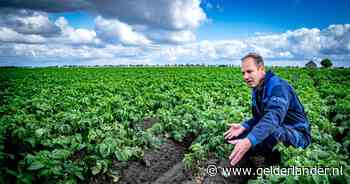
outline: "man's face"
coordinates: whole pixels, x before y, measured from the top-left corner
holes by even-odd
[[[242,61],[241,67],[241,71],[243,75],[243,77],[245,81],[249,87],[254,88],[258,86],[264,77],[265,73],[265,71],[264,66],[260,66],[258,67],[255,63],[254,59],[249,57]]]

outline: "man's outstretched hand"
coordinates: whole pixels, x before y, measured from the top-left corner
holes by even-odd
[[[232,166],[236,165],[243,157],[250,148],[251,147],[251,143],[249,139],[247,138],[243,138],[245,139],[239,139],[228,141],[231,144],[235,144],[234,150],[232,152],[229,158],[231,162],[230,162]]]
[[[225,139],[227,139],[228,140],[238,136],[243,133],[243,131],[246,129],[239,124],[230,124],[230,129],[224,133]]]

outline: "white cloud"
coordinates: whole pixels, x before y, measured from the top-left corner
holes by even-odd
[[[225,40],[223,41],[218,41],[213,43],[214,46],[216,51],[217,51],[218,58],[225,59],[236,59],[240,58],[242,53],[248,48],[248,45],[242,41],[238,40]]]
[[[183,44],[193,42],[196,40],[196,36],[193,32],[189,30],[175,31],[162,30],[156,29],[153,29],[149,30],[145,30],[144,33],[146,35],[152,40],[155,42],[162,44],[162,43],[169,44]]]
[[[176,43],[183,43],[192,42],[196,40],[196,35],[191,31],[185,30],[187,31],[183,31],[171,32],[168,37],[170,41],[172,41]]]
[[[350,55],[350,24],[346,24],[342,25],[331,25],[325,29],[321,30],[316,28],[312,29],[303,28],[292,31],[288,31],[285,33],[279,34],[275,34],[263,36],[258,36],[251,38],[246,41],[249,45],[253,45],[272,50],[273,51],[272,56],[272,58],[279,56],[283,58],[294,58],[301,59],[317,57],[324,57],[331,56],[334,58],[344,58],[340,55]],[[279,52],[279,54],[273,54]],[[270,54],[266,54],[267,56]]]
[[[174,29],[178,30],[189,29],[194,29],[198,27],[206,18],[205,12],[201,9],[199,0],[156,0],[148,1],[150,0],[127,1],[118,1],[108,0],[103,2],[95,0],[89,1],[96,7],[96,11],[105,17],[112,18],[116,18],[130,25],[139,24],[145,25],[151,27],[166,29]]]
[[[283,36],[286,36],[288,40],[288,48],[294,55],[298,55],[304,57],[310,57],[314,56],[318,54],[321,47],[320,40],[320,33],[321,33],[319,29],[311,29],[304,28],[293,31],[289,31]]]
[[[172,22],[174,28],[179,29],[193,29],[197,28],[200,24],[200,23],[206,19],[206,15],[200,7],[200,1],[198,0],[176,0],[178,1],[173,1],[174,4],[170,5],[171,9],[170,10],[170,17],[168,21]],[[173,11],[171,11],[172,8]]]
[[[346,24],[342,25],[338,24],[339,25],[330,25],[327,29],[323,31],[323,33],[321,37],[321,42],[322,46],[321,53],[324,54],[339,55],[346,54],[350,54],[350,24]]]
[[[140,33],[134,31],[132,27],[124,23],[123,23],[116,19],[112,20],[108,20],[101,17],[97,17],[95,21],[95,28],[98,36],[103,40],[108,43],[112,43],[116,44],[120,43],[126,45],[146,45],[151,43],[152,42],[145,37],[145,36]]]
[[[320,38],[321,33],[319,29],[312,29],[302,28],[292,31],[287,31],[286,33],[278,34],[265,35],[261,36],[256,36],[246,40],[247,44],[252,46],[256,49],[254,51],[260,52],[267,57],[271,57],[271,58],[280,56],[281,57],[285,56],[289,57],[293,56],[301,58],[310,57],[317,55],[321,47]]]
[[[163,0],[148,1],[144,0],[139,0],[137,1],[105,1],[102,3],[96,3],[96,1],[92,1],[96,6],[97,11],[103,16],[110,18],[111,19],[106,19],[99,17],[96,22],[97,34],[106,40],[116,43],[120,42],[124,44],[128,44],[133,45],[141,43],[142,44],[148,44],[151,42],[170,44],[182,44],[192,42],[196,40],[196,36],[193,30],[197,28],[200,24],[206,20],[206,16],[203,10],[201,9],[199,0],[175,0],[171,1]]]
[[[46,13],[29,10],[21,9],[12,9],[4,8],[6,9],[1,9],[0,18],[0,27],[6,27],[11,29],[19,33],[24,34],[38,34],[46,36],[57,35],[60,31],[58,27],[50,21]]]
[[[350,43],[349,38],[349,25],[332,25],[323,30],[302,28],[292,31],[288,31],[281,34],[273,34],[260,36],[256,36],[242,40],[201,41],[196,43],[181,45],[171,48],[166,49],[161,56],[171,58],[172,62],[184,60],[190,61],[203,61],[206,63],[213,63],[225,60],[228,61],[237,61],[248,52],[258,52],[267,60],[297,60],[306,61],[313,58],[327,57],[327,56],[337,60],[338,59],[344,60],[346,58],[350,59],[350,52],[349,47]],[[328,48],[327,52],[333,55],[328,55],[323,52]],[[339,53],[340,47],[343,54]],[[323,40],[328,40],[327,42]]]
[[[200,24],[206,20],[206,16],[203,10],[201,9],[199,0],[173,0],[175,1],[162,0],[146,1],[148,0],[126,1],[117,1],[107,0],[102,2],[93,0],[83,1],[79,0],[54,2],[44,0],[39,2],[28,0],[19,0],[17,1],[0,3],[0,8],[3,13],[0,13],[0,26],[2,32],[10,36],[0,36],[2,42],[39,43],[58,46],[62,45],[74,47],[85,45],[102,48],[109,44],[137,47],[141,46],[145,47],[154,44],[181,44],[192,43],[197,39],[194,31]],[[63,12],[76,11],[79,10],[92,12],[96,15],[102,15],[95,18],[95,29],[73,28],[64,17],[60,17],[54,23],[48,18],[47,12]]]
[[[47,40],[41,36],[37,35],[32,35],[34,34],[29,35],[25,35],[17,32],[9,28],[5,27],[0,27],[0,42],[10,42],[23,43],[36,44],[43,43]]]
[[[11,10],[7,9],[6,12],[10,14],[0,14],[1,19],[0,20],[0,42],[13,42],[18,43],[39,44],[49,44],[53,43],[58,44],[72,44],[76,45],[85,44],[99,44],[99,41],[94,30],[82,29],[75,29],[69,25],[68,21],[63,17],[58,18],[54,23],[49,20],[47,14],[39,12],[34,11],[22,10]],[[13,12],[18,13],[14,14]]]
[[[63,17],[59,17],[56,21],[55,23],[61,30],[61,34],[60,36],[53,39],[51,39],[57,43],[66,44],[79,44],[77,45],[84,44],[90,44],[92,45],[101,43],[100,42],[100,41],[96,36],[96,32],[93,30],[84,29],[80,28],[79,29],[75,29],[69,25],[68,21]]]
[[[75,28],[63,17],[58,18],[55,22],[51,22],[46,13],[24,10],[8,10],[10,16],[0,12],[0,56],[14,56],[10,58],[20,58],[25,61],[41,60],[39,61],[49,60],[53,63],[67,64],[69,60],[74,64],[118,64],[124,64],[131,63],[136,64],[200,63],[213,64],[222,62],[229,63],[240,60],[243,55],[252,51],[260,53],[268,61],[279,61],[286,60],[290,61],[329,57],[338,60],[350,60],[350,24],[338,25],[331,25],[323,30],[303,28],[279,34],[263,33],[244,39],[209,41],[204,40],[196,41],[195,29],[205,19],[200,14],[200,10],[192,12],[189,10],[199,8],[198,1],[187,1],[183,0],[173,1],[165,1],[159,0],[159,12],[151,12],[154,1],[137,1],[137,5],[131,9],[124,8],[123,12],[106,13],[102,15],[112,17],[108,19],[98,16],[95,20],[95,25],[94,29]],[[118,3],[124,4],[119,9],[134,2],[113,2],[107,1],[99,7],[108,9],[107,5]],[[143,14],[140,17],[127,17],[128,9],[131,15]],[[1,64],[10,62],[0,57]],[[145,20],[141,25],[137,21]]]
[[[106,0],[102,1],[96,0],[67,0],[55,1],[43,0],[39,1],[29,0],[18,0],[16,1],[2,2],[0,6],[6,7],[21,8],[51,12],[67,12],[80,10],[83,11],[88,11],[96,13],[106,18],[117,19],[130,25],[139,24],[143,24],[151,27],[155,27],[165,29],[175,29],[179,30],[188,29],[195,29],[207,18],[200,6],[200,0],[135,0],[131,1],[117,0]]]

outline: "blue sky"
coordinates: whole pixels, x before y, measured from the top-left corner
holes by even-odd
[[[184,63],[205,64],[239,64],[239,59],[248,52],[259,52],[265,59],[266,63],[276,65],[297,65],[301,66],[311,59],[318,62],[325,57],[330,58],[339,66],[349,66],[350,50],[350,13],[347,9],[349,3],[345,0],[328,1],[324,0],[287,0],[283,1],[273,0],[237,0],[233,1],[215,0],[176,0],[172,1],[160,0],[149,1],[143,0],[129,1],[118,1],[108,0],[103,3],[93,0],[74,0],[48,1],[20,0],[13,2],[0,2],[0,65],[14,65],[39,66],[73,64],[90,65],[101,64],[180,64]]]
[[[202,26],[198,29],[199,37],[205,39],[225,39],[238,38],[250,36],[254,36],[254,33],[281,33],[290,30],[294,30],[302,27],[309,28],[318,28],[323,29],[332,24],[345,24],[350,22],[350,11],[347,10],[349,3],[345,0],[334,1],[326,0],[310,0],[306,1],[298,0],[236,0],[232,1],[214,0],[209,0],[204,2],[206,2],[211,4],[209,9],[207,4],[202,3],[202,7],[205,11],[208,17],[213,21],[210,23]]]

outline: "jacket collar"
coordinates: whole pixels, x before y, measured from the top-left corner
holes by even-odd
[[[272,71],[267,71],[264,78],[264,83],[266,84],[271,78],[272,77],[275,75]]]

